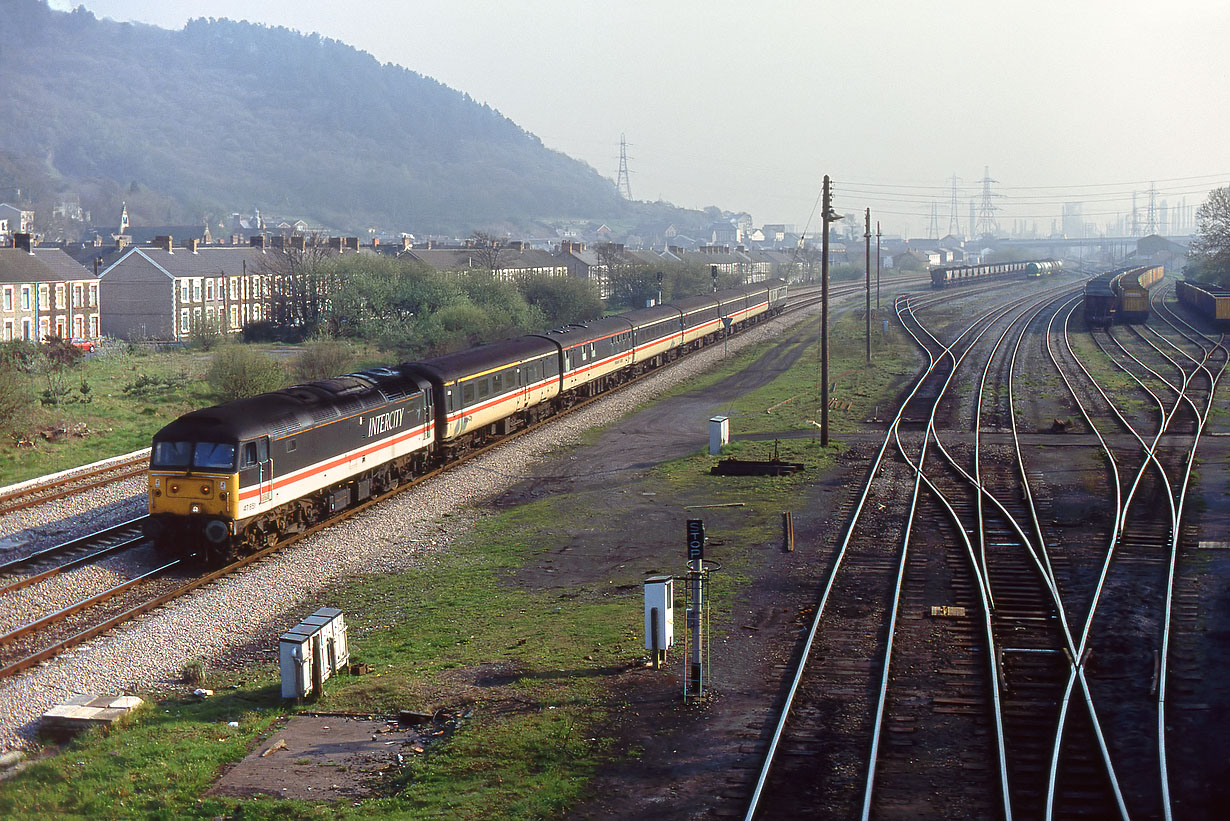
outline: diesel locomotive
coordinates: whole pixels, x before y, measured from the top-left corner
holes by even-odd
[[[149,474],[149,512],[145,533],[164,554],[179,556],[196,555],[212,565],[270,546],[494,439],[553,414],[583,398],[599,394],[639,374],[780,312],[786,304],[787,283],[772,280],[477,347],[427,360],[373,369],[306,384],[187,413],[154,435]]]

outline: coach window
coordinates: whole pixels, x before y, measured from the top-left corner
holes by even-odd
[[[475,400],[474,389],[474,383],[468,383],[463,386],[462,393],[462,403],[463,407],[468,406],[473,404]]]
[[[286,448],[287,452],[294,452],[297,448],[297,439],[291,439],[286,442]]]
[[[244,444],[243,449],[243,455],[241,464],[241,468],[245,468],[256,464],[257,460],[257,446],[256,442],[249,442]]]
[[[477,389],[478,399],[481,400],[487,398],[490,394],[490,383],[488,378],[479,379]]]
[[[492,376],[492,390],[493,394],[498,395],[503,392],[504,378],[504,373],[499,373]]]

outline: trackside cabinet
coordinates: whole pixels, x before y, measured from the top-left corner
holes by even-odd
[[[324,681],[345,667],[349,660],[347,631],[342,611],[335,608],[321,608],[279,637],[279,656],[283,699],[299,699],[318,692]]]
[[[655,665],[665,658],[666,650],[673,645],[674,605],[673,580],[672,576],[651,576],[644,579],[644,604],[645,648],[649,651],[657,651],[657,655],[654,659]]]

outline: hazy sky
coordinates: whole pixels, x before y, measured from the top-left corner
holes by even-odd
[[[176,30],[195,17],[242,19],[325,35],[445,83],[491,105],[554,148],[587,162],[614,180],[618,167],[620,133],[626,134],[633,198],[750,211],[757,222],[807,223],[826,172],[833,178],[837,210],[861,213],[867,206],[887,231],[926,235],[935,203],[941,235],[948,232],[952,174],[961,178],[959,224],[968,232],[969,198],[980,192],[984,165],[998,184],[1001,226],[1021,219],[1048,234],[1065,201],[1083,201],[1085,220],[1103,223],[1130,209],[1132,190],[1139,191],[1142,220],[1151,181],[1172,206],[1184,197],[1193,208],[1212,186],[1230,184],[1230,4],[1223,0],[1037,0],[1009,3],[972,0],[775,1],[681,0],[502,0],[349,0],[50,0],[55,9],[84,5],[99,17],[146,22]]]

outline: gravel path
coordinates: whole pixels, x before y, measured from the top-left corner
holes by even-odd
[[[722,346],[715,345],[640,383],[408,491],[368,511],[291,546],[247,570],[234,574],[0,685],[0,749],[35,749],[39,715],[73,694],[131,692],[175,681],[184,663],[192,658],[222,659],[258,642],[275,649],[277,636],[311,609],[328,603],[322,592],[337,582],[363,574],[396,571],[423,560],[467,533],[483,501],[508,488],[560,448],[576,441],[588,429],[611,422],[681,382],[705,371],[723,360]],[[12,515],[0,522],[0,532],[18,541],[34,541],[54,532],[59,539],[143,512],[144,478],[134,480],[143,491],[135,497],[129,483]],[[817,314],[818,307],[746,332],[729,342],[729,354],[784,331],[786,327]],[[697,449],[707,443],[708,431],[700,424],[695,433]]]

